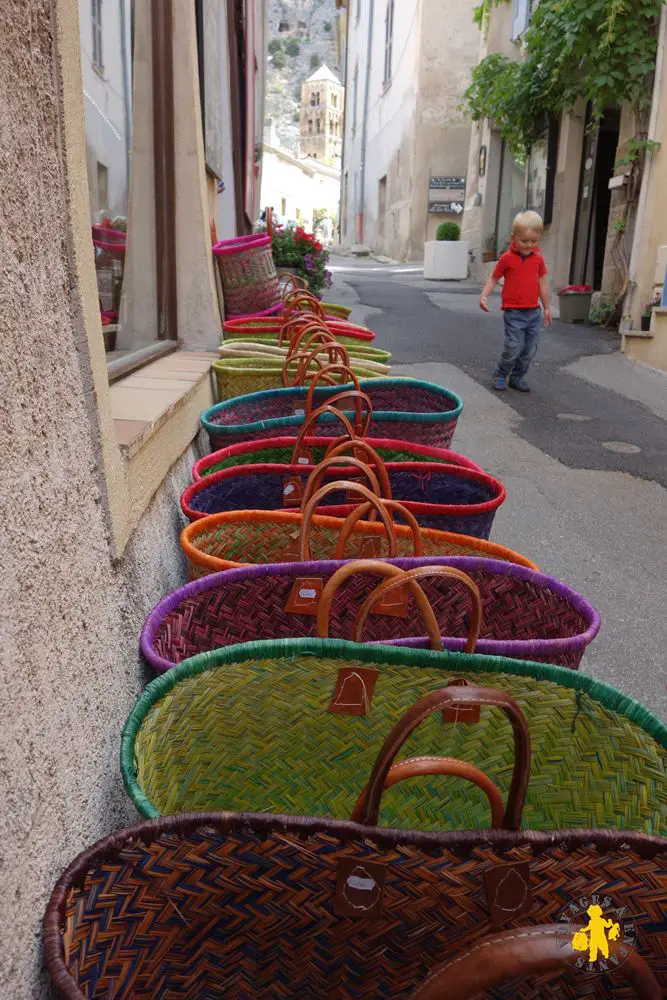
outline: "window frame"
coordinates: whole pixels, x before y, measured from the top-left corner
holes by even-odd
[[[516,43],[521,39],[528,27],[532,16],[533,6],[533,0],[512,0],[512,17],[511,40]]]
[[[394,19],[394,11],[395,5],[394,0],[387,0],[387,5],[385,13],[385,31],[384,54],[383,87],[385,90],[391,85],[392,81],[393,41]]]
[[[102,76],[104,72],[103,22],[103,0],[91,0],[91,25],[92,47],[91,60],[93,68]]]

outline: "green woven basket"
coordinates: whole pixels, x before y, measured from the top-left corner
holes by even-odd
[[[143,816],[154,817],[184,811],[230,810],[350,818],[387,734],[400,717],[424,695],[462,677],[475,686],[498,689],[514,698],[526,716],[532,743],[532,763],[522,825],[538,831],[603,827],[664,835],[667,804],[667,727],[640,705],[607,685],[563,668],[495,657],[372,646],[332,640],[299,639],[250,643],[195,656],[149,684],[132,711],[122,736],[121,764],[126,790]],[[477,722],[443,722],[441,716],[427,718],[402,748],[404,758],[432,755],[457,758],[483,770],[507,799],[514,763],[513,729],[504,714],[487,706]],[[478,788],[449,777],[433,776],[392,786],[383,797],[380,825],[427,830],[489,827],[489,802]],[[359,705],[366,699],[368,715],[329,711],[331,705]]]
[[[213,362],[212,369],[217,382],[218,396],[221,401],[237,396],[266,390],[284,388],[282,374],[284,365],[283,361],[270,358],[257,357],[255,358],[244,358],[224,359]],[[371,378],[378,377],[378,373],[364,367],[362,361],[351,359],[351,369],[359,378]],[[312,372],[318,369],[313,367]]]

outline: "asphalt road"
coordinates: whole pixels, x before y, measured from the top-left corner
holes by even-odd
[[[507,391],[512,406],[523,419],[518,434],[565,465],[576,468],[622,471],[667,486],[667,437],[665,421],[643,403],[624,396],[622,383],[616,392],[594,384],[568,370],[581,359],[616,359],[620,338],[594,327],[556,323],[541,335],[541,342],[529,379],[533,391],[529,396]],[[494,365],[502,350],[502,324],[499,296],[493,297],[493,315],[483,315],[477,304],[478,290],[453,284],[444,291],[442,283],[425,282],[413,273],[375,272],[361,265],[354,272],[343,274],[365,307],[382,311],[372,314],[372,326],[397,363],[447,362],[454,365],[484,386],[489,386]],[[667,408],[667,378],[664,387]]]

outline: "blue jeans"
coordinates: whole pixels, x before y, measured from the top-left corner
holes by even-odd
[[[513,380],[518,380],[524,377],[528,371],[537,350],[539,336],[542,323],[540,307],[528,309],[509,309],[504,311],[505,339],[503,353],[496,369],[495,376]]]

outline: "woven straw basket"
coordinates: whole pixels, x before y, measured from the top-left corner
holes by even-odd
[[[374,587],[391,571],[384,562],[318,562],[244,567],[211,575],[188,584],[163,599],[149,615],[143,628],[140,646],[144,659],[156,672],[164,672],[187,658],[225,646],[263,638],[284,639],[320,635],[396,644],[427,645],[424,622],[409,592],[391,614],[373,612],[361,626],[357,618]],[[438,574],[438,567],[452,567],[464,572],[481,594],[480,634],[475,650],[480,653],[541,661],[577,668],[586,648],[599,631],[600,616],[583,597],[555,579],[514,564],[482,559],[441,558],[393,560],[392,566],[407,570],[415,568],[435,569],[433,576],[419,579],[433,610],[445,649],[463,651],[471,607],[466,581]],[[312,590],[313,584],[324,595],[311,606],[290,599],[304,588]],[[326,622],[315,617],[322,601],[326,601]],[[295,583],[306,578],[308,584]]]
[[[391,437],[443,448],[450,446],[463,403],[454,393],[434,384],[416,379],[377,378],[339,387],[314,387],[314,379],[309,388],[286,388],[247,395],[219,404],[203,413],[201,421],[210,438],[212,450],[242,441],[281,436],[296,432],[312,409],[330,403],[345,392],[362,392],[372,410],[372,416],[365,432],[374,437]],[[323,414],[313,436],[331,436],[330,424],[335,418],[333,414]],[[356,423],[360,424],[360,411],[358,407]]]
[[[226,447],[203,457],[194,464],[192,471],[193,483],[224,469],[249,464],[277,464],[292,465],[297,463],[299,457],[295,445],[302,445],[313,463],[318,464],[327,457],[332,447],[341,442],[344,438],[326,442],[310,436],[305,436],[300,440],[295,437],[276,438],[246,442]],[[477,464],[467,457],[451,451],[398,440],[366,438],[366,442],[376,451],[385,462],[430,462],[450,464],[477,471],[483,471]]]
[[[560,667],[496,657],[368,645],[323,639],[299,639],[250,643],[224,648],[189,659],[150,683],[135,705],[123,731],[121,761],[126,790],[143,816],[150,817],[182,811],[227,809],[310,815],[340,819],[349,818],[390,728],[425,694],[463,679],[472,685],[499,690],[516,701],[526,717],[533,753],[522,819],[526,828],[544,831],[599,826],[654,835],[664,834],[667,811],[667,727],[637,703],[587,676]],[[487,706],[476,721],[445,722],[433,716],[403,747],[405,757],[437,756],[470,762],[483,770],[505,800],[516,779],[515,724]],[[489,825],[488,801],[471,786],[430,776],[419,783],[403,782],[386,793],[381,818],[383,825],[423,829],[468,829]]]
[[[272,255],[270,237],[262,234],[254,234],[217,243],[213,248],[220,272],[224,292],[225,312],[227,316],[241,315],[270,309],[280,302],[279,282]]]
[[[349,481],[330,483],[316,492],[303,512],[248,510],[226,512],[201,518],[186,526],[181,535],[181,545],[188,561],[190,579],[249,563],[270,563],[344,558],[379,557],[384,546],[391,558],[415,556],[469,555],[509,561],[536,568],[529,560],[510,549],[475,537],[430,529],[421,529],[411,511],[394,501],[381,500],[360,484]],[[337,490],[349,492],[350,496],[359,495],[366,503],[356,507],[346,519],[315,514],[315,510],[329,494]],[[383,523],[357,520],[373,505]],[[390,515],[396,511],[407,525],[394,525]]]
[[[243,395],[267,390],[284,388],[283,376],[284,364],[282,360],[256,356],[252,358],[221,359],[213,363],[212,370],[216,381],[219,399],[224,400]],[[366,367],[361,359],[350,359],[351,370],[360,378],[366,379],[378,377],[377,373]]]

